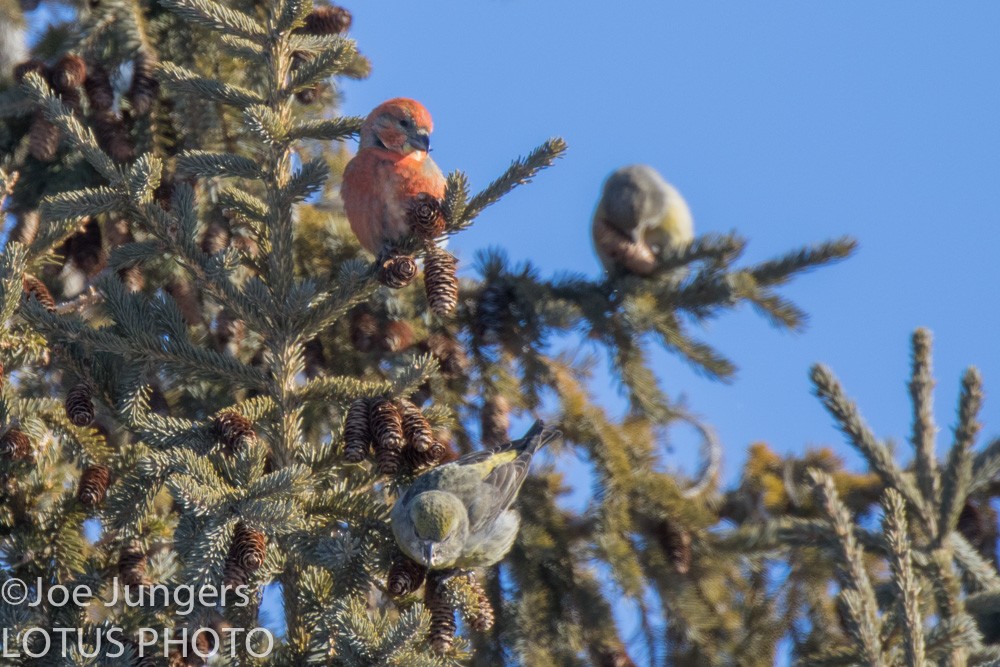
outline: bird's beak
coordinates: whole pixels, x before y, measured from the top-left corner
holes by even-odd
[[[408,143],[411,147],[419,151],[428,152],[430,148],[429,133],[422,130],[408,137]]]
[[[434,549],[434,543],[429,541],[424,543],[424,551],[423,555],[426,565],[429,567],[433,565]]]

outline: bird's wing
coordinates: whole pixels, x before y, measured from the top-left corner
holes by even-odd
[[[475,494],[475,502],[469,506],[470,531],[474,533],[494,520],[512,505],[528,473],[533,455],[542,446],[556,437],[559,433],[552,429],[545,428],[541,421],[537,421],[523,438],[490,449],[468,454],[456,461],[456,465],[477,465],[488,464],[488,469],[483,469],[480,492]]]

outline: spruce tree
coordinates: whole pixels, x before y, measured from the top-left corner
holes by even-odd
[[[0,64],[0,191],[8,224],[0,264],[0,579],[25,581],[33,593],[87,585],[97,598],[89,604],[0,605],[0,627],[7,629],[11,664],[205,664],[193,649],[222,665],[773,665],[783,638],[804,664],[995,664],[995,518],[989,505],[997,469],[996,443],[973,455],[981,390],[974,371],[965,376],[953,446],[946,462],[935,461],[928,334],[919,331],[914,342],[914,465],[907,469],[872,435],[827,369],[813,370],[817,393],[871,469],[851,473],[826,449],[783,460],[764,445],[753,447],[739,483],[726,491],[718,478],[720,446],[710,429],[670,399],[648,357],[653,345],[668,349],[713,378],[730,379],[736,363],[693,334],[701,322],[748,304],[778,328],[800,329],[805,313],[779,293],[792,277],[850,255],[854,241],[837,239],[751,265],[740,261],[747,241],[737,234],[702,236],[651,276],[548,275],[496,248],[458,259],[439,243],[471,226],[481,212],[555,163],[567,148],[559,138],[530,149],[490,183],[473,185],[460,170],[450,174],[444,200],[412,202],[413,235],[374,257],[359,247],[346,222],[337,188],[361,120],[338,113],[338,81],[366,76],[369,64],[350,38],[348,9],[294,0],[103,0],[72,5],[72,16],[47,30],[29,56],[20,51],[23,3],[0,3]],[[398,490],[428,468],[517,436],[510,420],[533,415],[559,426],[564,437],[551,466],[536,465],[519,498],[522,532],[507,559],[487,572],[428,573],[400,555],[387,518]],[[665,472],[658,433],[677,421],[691,422],[704,438],[702,470],[690,479]],[[558,500],[570,484],[557,462],[573,454],[589,461],[597,484],[585,510],[568,510]],[[279,591],[285,630],[267,655],[264,636],[225,632],[261,626],[260,596],[267,586]],[[609,358],[629,408],[615,415],[595,399],[590,370],[599,356]],[[246,604],[156,598],[156,592],[245,586]],[[70,651],[32,659],[40,636],[27,629],[80,628]],[[640,609],[641,637],[628,637],[612,618],[622,598]],[[144,604],[105,606],[115,577]],[[177,641],[148,647],[140,658],[141,628],[154,628]],[[99,637],[119,628],[125,655]],[[865,524],[882,502],[884,532]],[[569,338],[593,354],[571,354],[560,342]]]

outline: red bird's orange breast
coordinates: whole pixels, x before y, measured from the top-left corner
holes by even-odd
[[[379,148],[369,147],[363,149],[350,161],[345,170],[341,193],[350,225],[362,246],[377,255],[384,242],[397,240],[407,235],[409,230],[406,212],[409,201],[417,194],[426,193],[440,199],[444,196],[446,183],[443,174],[430,157],[423,153],[414,153],[404,156]]]

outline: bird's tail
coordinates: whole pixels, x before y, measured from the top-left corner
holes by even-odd
[[[546,445],[554,440],[561,438],[562,434],[558,429],[550,426],[547,427],[542,420],[536,420],[529,430],[520,440],[520,444],[519,449],[528,453],[533,454]]]

